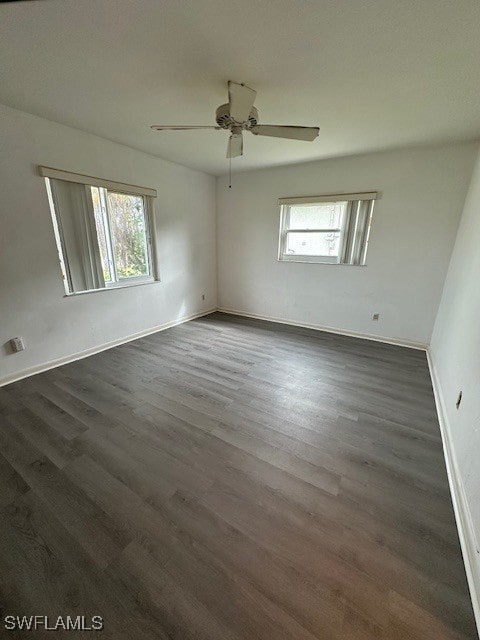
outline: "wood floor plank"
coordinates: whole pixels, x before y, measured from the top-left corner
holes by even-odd
[[[148,640],[167,639],[168,637],[156,620],[152,620],[147,611],[141,609],[137,600],[137,590],[126,590],[120,582],[116,582],[92,560],[90,556],[63,526],[55,511],[39,501],[31,491],[2,512],[0,519],[0,556],[2,588],[2,604],[11,615],[47,615],[55,619],[59,616],[71,615],[100,616],[107,622],[100,635],[111,640],[122,638],[144,638]],[[52,637],[52,631],[43,633],[39,629],[33,636],[46,640]],[[76,637],[75,632],[67,632],[63,635],[61,631],[54,634],[60,638]],[[23,580],[11,581],[12,572],[23,577]],[[78,632],[78,637],[84,637],[86,632]]]
[[[442,444],[425,354],[421,351],[306,329],[215,313],[0,388],[0,610],[20,615],[101,615],[106,625],[101,637],[116,640],[470,640],[477,637],[444,464]]]
[[[21,476],[9,463],[4,456],[0,454],[0,508],[3,508],[15,500],[15,498],[25,493],[28,489],[28,485]]]
[[[313,583],[309,579],[255,542],[249,537],[194,499],[177,493],[164,507],[164,511],[196,540],[210,550],[226,565],[231,567],[242,575],[259,591],[317,637],[324,638],[337,638],[343,621],[344,603],[329,587],[319,583]]]

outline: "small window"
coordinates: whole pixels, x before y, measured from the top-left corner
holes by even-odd
[[[310,262],[357,265],[365,265],[374,201],[377,193],[367,193],[316,197],[280,198],[281,214],[279,248],[279,260],[297,262]]]
[[[47,189],[66,293],[70,294],[152,282],[157,278],[154,268],[152,238],[153,227],[152,196],[142,193],[142,189],[98,180],[98,184],[86,184],[76,179],[72,181],[46,176]],[[55,174],[63,172],[52,170]]]

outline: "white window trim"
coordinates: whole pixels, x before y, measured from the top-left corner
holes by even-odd
[[[110,268],[114,270],[115,278],[114,282],[105,282],[105,287],[98,289],[91,289],[77,292],[67,291],[66,297],[85,294],[124,288],[160,282],[160,279],[157,262],[156,245],[153,241],[152,237],[156,237],[155,225],[154,206],[152,197],[147,196],[143,196],[144,210],[147,223],[146,228],[147,260],[151,273],[147,275],[134,276],[127,278],[117,278],[115,262],[112,257]],[[122,193],[128,195],[140,195],[129,191],[116,189],[110,189],[117,193]],[[111,233],[110,221],[107,201],[107,233]],[[111,246],[111,238],[108,238],[106,243]],[[90,185],[93,186],[102,186],[100,185]]]
[[[110,291],[114,290],[119,289],[149,285],[156,284],[160,284],[160,279],[151,279],[147,280],[143,279],[140,281],[117,284],[107,286],[104,288],[84,290],[82,291],[65,293],[64,296],[66,298],[95,293]]]
[[[278,249],[277,260],[281,262],[289,262],[321,264],[333,264],[343,266],[366,266],[365,262],[368,245],[374,202],[378,196],[378,191],[343,194],[334,194],[314,196],[278,198],[278,203],[280,207],[280,219]],[[289,205],[304,205],[331,202],[346,202],[348,207],[340,229],[322,229],[318,228],[312,229],[296,229],[292,230],[286,227],[289,213]],[[286,254],[287,237],[289,233],[306,233],[337,232],[341,232],[338,256]],[[370,202],[366,225],[364,241],[361,247],[360,263],[345,261],[348,241],[348,230],[352,203],[362,201]],[[356,229],[353,235],[356,237]]]
[[[280,243],[278,260],[282,261],[299,262],[322,262],[339,264],[343,253],[345,236],[345,224],[340,228],[318,229],[296,229],[292,230],[288,229],[283,230]],[[335,233],[340,231],[340,241],[339,256],[299,254],[286,254],[286,249],[288,234],[303,233]]]
[[[148,268],[150,272],[149,274],[124,278],[118,277],[115,261],[113,254],[113,244],[111,218],[111,213],[108,198],[105,199],[106,227],[106,231],[107,235],[106,239],[110,268],[114,278],[113,282],[105,282],[105,288],[120,288],[126,284],[133,285],[137,283],[150,282],[155,281],[155,269],[152,260],[151,248],[152,244],[150,229],[151,221],[148,206],[149,196],[142,196],[144,213],[147,224],[145,229],[146,249],[146,257]],[[131,195],[124,191],[115,190],[114,193],[122,193],[127,195]],[[108,193],[108,189],[105,191]]]
[[[70,172],[38,165],[39,175],[43,176],[45,180],[52,219],[65,291],[64,297],[69,297],[155,283],[161,282],[156,244],[153,240],[157,237],[156,230],[155,214],[153,198],[157,197],[157,191],[152,189]],[[147,223],[146,227],[147,259],[151,274],[146,275],[120,279],[110,283],[105,283],[105,287],[78,291],[73,291],[68,268],[68,259],[63,250],[64,244],[62,238],[61,228],[57,213],[58,206],[55,200],[54,191],[50,182],[51,178],[97,187],[101,187],[107,190],[128,195],[143,196],[144,210]]]

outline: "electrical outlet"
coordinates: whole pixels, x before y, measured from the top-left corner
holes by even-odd
[[[10,345],[13,352],[19,352],[24,350],[25,348],[25,344],[22,337],[15,337],[10,340]]]
[[[463,394],[463,393],[461,390],[458,394],[456,402],[456,409],[458,410],[460,406],[462,400]]]
[[[379,319],[380,314],[379,313],[375,313],[374,315],[373,313],[372,320],[374,321],[378,321]]]

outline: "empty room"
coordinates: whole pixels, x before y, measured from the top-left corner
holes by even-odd
[[[480,6],[479,0],[367,0],[23,0],[0,2],[0,639],[98,638],[111,640],[478,640],[480,625]]]

